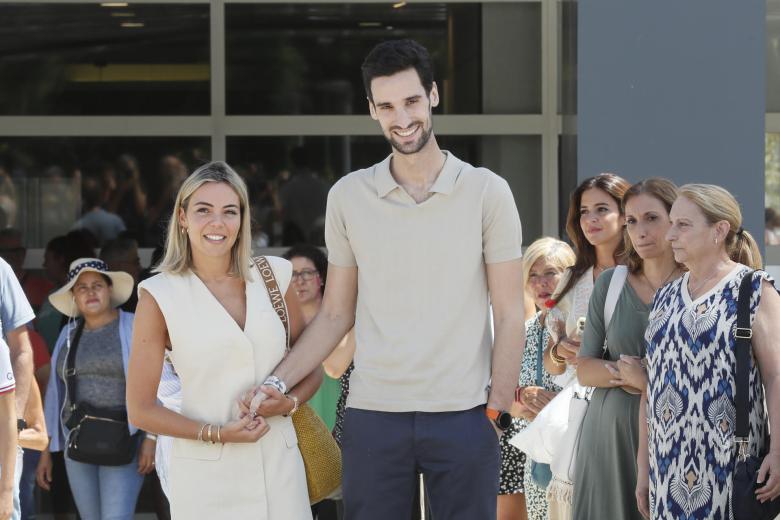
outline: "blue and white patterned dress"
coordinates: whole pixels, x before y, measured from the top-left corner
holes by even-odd
[[[652,308],[646,333],[648,368],[648,412],[651,518],[667,520],[734,520],[730,500],[735,459],[734,437],[735,407],[735,380],[734,329],[736,325],[736,302],[742,277],[750,271],[744,265],[738,265],[711,290],[692,301],[687,289],[688,273],[659,290]],[[751,357],[749,404],[751,454],[758,454],[767,440],[767,418],[764,411],[764,393],[755,359]],[[753,274],[753,294],[750,307],[752,324],[760,301],[760,287],[762,278],[774,283],[766,273],[758,271]]]

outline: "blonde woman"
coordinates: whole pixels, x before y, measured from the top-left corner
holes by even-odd
[[[735,441],[735,393],[747,392],[750,431],[748,448],[752,457],[766,453],[758,475],[756,498],[764,502],[780,495],[780,448],[777,444],[780,430],[780,350],[775,346],[780,330],[780,299],[772,279],[761,270],[762,260],[755,240],[742,226],[741,210],[734,197],[721,187],[702,184],[683,185],[670,213],[672,226],[665,236],[671,243],[675,259],[690,270],[677,280],[661,289],[654,300],[645,337],[647,343],[648,383],[639,416],[640,442],[637,497],[643,516],[655,519],[730,520],[734,518],[731,497],[737,449]],[[752,325],[752,353],[749,371],[749,388],[736,388],[735,332],[739,289],[744,276],[751,276],[750,321]],[[775,434],[767,440],[768,427]]]
[[[316,390],[322,373],[316,371],[285,396],[274,392],[265,399],[256,416],[239,413],[237,402],[245,393],[261,384],[285,355],[285,329],[272,304],[265,285],[249,254],[251,236],[247,191],[243,180],[224,162],[215,162],[202,166],[185,180],[177,195],[167,235],[165,254],[153,277],[140,284],[127,393],[130,419],[145,430],[174,437],[169,470],[171,514],[174,519],[208,518],[311,519],[304,468],[290,414]],[[267,259],[289,309],[291,337],[294,341],[303,325],[295,293],[289,289],[292,271],[289,261],[273,257]],[[181,413],[174,412],[158,403],[157,392],[166,351],[181,381]]]
[[[537,520],[547,520],[548,508],[544,483],[532,479],[532,460],[525,454],[510,444],[509,440],[528,425],[561,388],[553,382],[551,375],[543,370],[542,355],[549,335],[544,325],[544,304],[551,297],[563,274],[575,261],[574,251],[565,243],[552,237],[544,237],[533,242],[524,253],[524,265],[525,295],[533,301],[538,311],[526,322],[526,340],[519,381],[518,398],[512,410],[514,416],[512,425],[500,438],[501,456],[501,467],[498,503],[498,520],[516,520],[522,518]]]

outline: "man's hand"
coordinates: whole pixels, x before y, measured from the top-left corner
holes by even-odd
[[[14,511],[13,504],[13,488],[0,491],[0,520],[6,520],[10,519]]]
[[[281,415],[288,415],[292,410],[294,406],[293,400],[282,394],[275,388],[263,385],[259,388],[259,392],[265,395],[254,413],[259,416],[265,417],[269,417]],[[250,409],[246,409],[245,412],[249,413]]]
[[[52,481],[52,466],[53,468],[51,453],[47,450],[42,451],[36,471],[36,481],[39,486],[46,491],[50,491],[51,487],[50,485]]]
[[[138,473],[144,475],[145,475],[151,472],[155,469],[155,462],[156,440],[145,438],[141,444],[138,460]]]

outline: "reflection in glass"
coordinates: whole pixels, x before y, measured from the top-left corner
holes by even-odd
[[[254,247],[287,246],[303,241],[324,246],[323,228],[327,191],[334,182],[350,171],[368,167],[384,159],[390,152],[390,147],[381,136],[308,136],[304,137],[232,137],[227,140],[228,161],[247,181],[252,202]],[[471,164],[488,167],[506,178],[513,190],[523,224],[525,238],[532,240],[541,235],[541,138],[537,136],[436,136],[440,146]]]
[[[210,108],[209,87],[209,5],[143,4],[132,3],[126,8],[103,7],[99,4],[62,4],[2,4],[3,22],[0,31],[0,115],[107,115],[112,114],[147,115],[207,114]]]
[[[360,65],[370,49],[379,42],[395,38],[412,38],[426,46],[434,59],[437,83],[442,95],[441,113],[481,113],[481,9],[480,4],[410,3],[401,8],[393,8],[392,2],[378,4],[226,4],[227,113],[232,114],[361,114],[367,112],[366,97],[361,78]]]
[[[42,247],[53,237],[67,233],[87,211],[99,208],[98,215],[90,214],[91,219],[116,220],[103,214],[118,215],[126,233],[137,239],[142,246],[153,247],[161,243],[162,233],[170,215],[175,195],[181,182],[192,169],[208,160],[209,139],[184,137],[166,138],[122,138],[81,137],[77,138],[0,138],[0,220],[5,220],[5,226],[20,228],[28,247]],[[94,243],[98,247],[106,237],[93,230]]]
[[[767,5],[766,43],[767,41],[766,54],[767,75],[766,82],[766,112],[780,112],[780,0],[768,0]]]
[[[765,243],[768,245],[780,245],[780,134],[774,133],[770,133],[765,135]]]

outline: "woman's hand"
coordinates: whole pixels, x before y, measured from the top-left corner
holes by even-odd
[[[39,486],[46,491],[50,491],[50,485],[52,481],[52,462],[51,453],[47,450],[43,450],[41,454],[36,470],[36,481]]]
[[[145,438],[141,444],[138,460],[138,473],[144,475],[145,475],[151,472],[155,469],[155,461],[156,441],[155,439]]]
[[[620,378],[626,385],[634,388],[640,391],[644,390],[647,386],[648,380],[646,368],[642,359],[638,357],[634,356],[621,355],[617,363],[617,367],[619,371]]]
[[[580,348],[581,343],[568,337],[562,337],[558,343],[557,352],[558,356],[564,359],[567,365],[572,366],[576,366],[577,362],[577,358]]]
[[[650,520],[649,501],[649,473],[648,468],[638,467],[637,482],[635,491],[635,495],[639,512],[646,520]]]
[[[763,460],[758,473],[757,483],[764,484],[755,491],[756,497],[762,503],[780,496],[780,452],[770,450]]]
[[[523,388],[521,398],[523,403],[533,415],[532,419],[555,397],[556,392],[547,391],[541,387],[535,386],[527,386]]]
[[[253,418],[248,414],[244,414],[242,418],[230,422],[222,426],[220,432],[220,438],[223,443],[253,443],[260,439],[270,428],[266,421],[261,415]],[[216,442],[217,438],[216,432],[212,426],[212,437]]]

